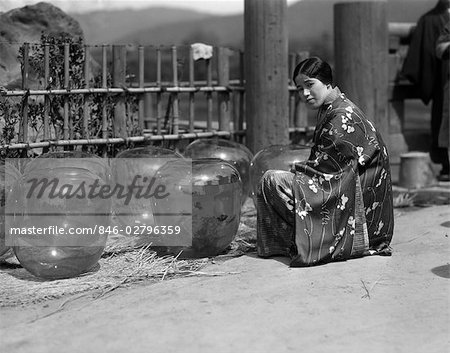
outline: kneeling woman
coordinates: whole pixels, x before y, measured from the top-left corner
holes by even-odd
[[[291,266],[309,266],[368,255],[391,255],[390,244],[394,228],[392,191],[388,153],[385,144],[372,122],[367,119],[362,111],[332,84],[332,71],[329,64],[313,56],[303,61],[295,68],[293,77],[301,97],[311,109],[318,110],[312,150],[308,160],[295,165],[291,172],[270,170],[264,174],[257,192],[257,247],[259,256],[291,256]]]

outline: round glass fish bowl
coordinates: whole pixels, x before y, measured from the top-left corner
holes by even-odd
[[[192,198],[188,205],[185,200],[182,204],[178,204],[176,209],[182,213],[187,214],[191,212],[190,219],[180,217],[173,223],[179,225],[182,232],[191,232],[192,240],[192,246],[163,246],[154,248],[159,253],[169,253],[175,255],[179,254],[179,258],[198,258],[215,256],[225,251],[234,239],[239,228],[242,190],[242,184],[238,170],[229,163],[223,160],[214,158],[193,159],[191,173],[185,173],[184,179],[177,163],[169,163],[159,170],[160,176],[175,175],[177,169],[179,175],[173,178],[177,181],[177,186],[186,192],[191,192]],[[156,212],[162,213],[171,208],[164,204],[156,204]],[[164,179],[169,183],[168,179]]]
[[[109,168],[106,160],[87,153],[66,151],[44,154],[28,164],[23,175],[13,191],[13,201],[12,208],[14,215],[10,225],[24,230],[19,236],[15,235],[12,239],[14,252],[21,265],[35,276],[47,279],[56,279],[71,278],[92,270],[96,267],[106,245],[108,233],[104,230],[111,224],[111,199],[97,196],[99,191],[103,186],[109,186],[110,180]]]
[[[218,158],[228,162],[236,168],[240,175],[242,183],[242,195],[241,204],[244,204],[250,193],[250,182],[249,171],[250,163],[253,157],[253,153],[244,145],[236,142],[224,139],[212,138],[214,139],[199,139],[194,141],[187,146],[184,152],[184,156],[193,159]]]
[[[10,196],[13,190],[15,183],[21,178],[21,174],[18,168],[11,162],[8,161],[4,164],[0,165],[0,219],[0,259],[4,256],[8,256],[11,247],[8,245],[6,245],[5,226],[5,208],[7,200]]]
[[[307,146],[299,145],[272,145],[257,152],[251,161],[249,170],[251,190],[250,194],[255,203],[255,194],[261,178],[267,170],[281,170],[290,171],[294,164],[308,159],[310,154],[311,148]]]
[[[152,186],[155,186],[154,179],[158,170],[169,161],[176,159],[182,159],[182,155],[172,150],[155,146],[146,146],[123,151],[117,155],[111,164],[112,177],[115,185],[124,186],[125,190],[132,186],[133,190],[129,196],[121,198],[116,196],[113,201],[113,212],[116,220],[122,229],[129,227],[138,227],[154,224],[152,198],[147,196],[153,193]]]

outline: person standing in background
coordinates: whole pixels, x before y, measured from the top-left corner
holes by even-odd
[[[430,157],[433,162],[442,165],[442,169],[437,179],[445,181],[450,180],[450,167],[448,150],[439,146],[439,133],[441,125],[443,110],[443,85],[444,79],[442,69],[441,61],[436,55],[436,46],[437,40],[443,29],[450,19],[450,0],[439,0],[435,7],[421,16],[412,35],[410,46],[402,68],[402,75],[417,87],[420,99],[427,105],[432,100],[431,115],[431,136]]]
[[[442,62],[442,72],[444,80],[443,85],[443,90],[444,94],[443,99],[443,108],[442,119],[438,142],[440,147],[445,148],[449,151],[450,149],[450,119],[449,112],[450,108],[449,104],[450,93],[449,89],[450,71],[450,57],[449,53],[450,49],[450,23],[447,23],[437,41],[436,50],[436,55]]]

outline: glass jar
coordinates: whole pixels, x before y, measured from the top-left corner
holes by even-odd
[[[180,154],[172,150],[155,146],[145,146],[122,151],[112,160],[111,167],[113,180],[115,185],[123,185],[126,189],[134,184],[133,189],[127,199],[114,197],[113,206],[114,221],[117,222],[119,228],[125,231],[126,235],[133,237],[132,244],[136,246],[142,245],[147,243],[145,234],[141,234],[141,227],[154,225],[155,223],[153,212],[153,198],[145,197],[140,197],[145,194],[157,172],[166,162],[184,158]]]
[[[177,209],[186,212],[189,206],[191,207],[192,245],[184,247],[159,247],[155,249],[160,253],[170,253],[176,255],[181,251],[179,258],[198,258],[215,256],[223,252],[231,243],[235,237],[239,226],[242,191],[242,183],[239,173],[236,168],[226,161],[216,158],[192,159],[192,174],[185,173],[185,178],[177,177],[182,188],[190,182],[192,197],[191,205],[178,205]],[[169,169],[173,168],[175,174],[176,164],[168,164],[159,172],[167,175],[171,174]],[[182,228],[190,222],[180,222]]]
[[[311,148],[307,146],[299,145],[272,145],[257,152],[250,163],[249,171],[251,190],[250,194],[255,203],[255,193],[261,178],[267,170],[281,170],[290,171],[294,164],[308,159],[310,154]]]
[[[102,186],[110,184],[110,174],[107,160],[84,152],[74,151],[46,153],[30,162],[26,167],[24,173],[13,192],[12,210],[15,215],[11,221],[11,227],[18,227],[24,231],[12,238],[14,253],[22,266],[36,276],[48,279],[57,279],[74,277],[91,270],[97,265],[105,247],[108,233],[106,229],[111,223],[111,199],[95,196]]]
[[[250,193],[250,184],[249,171],[250,163],[253,157],[252,153],[245,145],[225,139],[214,138],[212,139],[199,139],[194,141],[187,146],[183,154],[186,157],[194,159],[213,158],[219,158],[233,165],[239,172],[242,182],[242,195],[241,204],[244,204]]]
[[[5,213],[6,203],[12,192],[15,184],[21,178],[21,174],[17,166],[13,164],[13,162],[8,160],[4,164],[0,165],[0,228],[0,259],[4,256],[7,257],[9,253],[11,247],[8,245],[6,245],[5,222]]]

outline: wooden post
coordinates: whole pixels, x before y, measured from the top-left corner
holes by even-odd
[[[102,138],[107,138],[108,136],[108,126],[107,105],[107,101],[108,97],[107,95],[103,95],[102,100]],[[107,78],[107,45],[102,45],[102,88],[106,88],[108,87]]]
[[[255,153],[261,149],[270,145],[289,143],[289,120],[288,63],[288,57],[287,4],[286,0],[245,0],[244,15],[245,39],[245,81],[246,97],[247,145]]]
[[[219,126],[219,131],[230,131],[230,116],[229,105],[230,95],[228,91],[224,92],[219,92],[218,95]],[[217,71],[218,75],[218,85],[228,87],[229,83],[229,52],[227,48],[219,47],[218,50]]]
[[[157,69],[156,78],[156,84],[160,91],[158,91],[156,95],[157,117],[157,134],[160,135],[161,133],[161,124],[163,120],[162,103],[162,95],[161,91],[162,83],[162,66],[161,49],[157,47],[156,52]]]
[[[23,98],[21,109],[22,116],[22,120],[19,132],[19,142],[28,142],[28,93]],[[23,50],[23,57],[24,63],[23,61],[22,76],[22,90],[28,90],[29,86],[29,66],[30,68],[29,61],[29,43],[24,43]]]
[[[245,116],[245,89],[239,91],[239,101],[238,126],[237,130],[240,131],[244,130]],[[244,53],[241,49],[239,52],[239,85],[244,88],[245,82],[245,58]],[[242,143],[247,144],[247,139],[245,135],[241,135],[238,142]]]
[[[169,133],[178,134],[179,130],[179,100],[178,93],[173,91],[172,95],[173,99],[172,104],[173,118],[171,132]],[[172,63],[173,81],[173,85],[174,87],[178,87],[178,65],[177,52],[177,48],[176,46],[172,46]]]
[[[113,45],[113,55],[112,59],[113,65],[113,87],[125,88],[126,84],[126,49],[125,45]],[[128,136],[127,129],[126,121],[126,117],[125,96],[121,95],[118,99],[115,105],[114,110],[114,121],[113,125],[114,137],[120,137],[124,138]]]
[[[213,102],[212,91],[207,91],[206,93],[207,107],[207,124],[206,130],[209,132],[213,130],[212,128],[213,110]],[[211,59],[206,59],[205,61],[207,76],[207,87],[211,88],[212,86],[212,74],[211,63]]]
[[[144,48],[141,44],[138,47],[138,68],[139,68],[138,72],[139,88],[143,88],[144,86]],[[145,115],[145,94],[140,94],[139,96],[138,121],[139,129],[139,133],[142,134],[145,127],[145,121],[144,123]]]
[[[66,140],[73,138],[73,123],[70,115],[69,106],[69,96],[68,94],[64,96],[63,115],[63,138]],[[70,47],[68,43],[64,43],[64,89],[70,89],[69,85],[70,81],[69,64],[70,66]]]
[[[192,133],[194,132],[194,126],[195,104],[195,93],[190,91],[189,96],[189,132]],[[194,69],[193,50],[191,46],[189,48],[189,87],[193,88],[195,86],[194,83]]]
[[[89,131],[90,109],[90,96],[87,94],[84,95],[83,119],[83,135],[82,133],[83,138],[89,138]],[[85,88],[88,89],[90,84],[89,85],[90,75],[90,47],[87,45],[84,46],[85,50],[84,72],[85,82]]]
[[[334,9],[335,59],[335,67],[336,83],[347,96],[364,111],[369,120],[373,121],[386,142],[389,143],[388,103],[387,95],[388,85],[388,67],[387,63],[388,51],[388,30],[386,8],[386,1],[361,1],[335,4]]]
[[[44,100],[44,106],[43,129],[43,140],[48,140],[50,137],[49,119],[50,107],[50,99],[49,95],[45,95]],[[44,87],[49,89],[50,66],[49,53],[49,44],[45,42],[44,47]],[[45,152],[49,151],[45,148]]]

